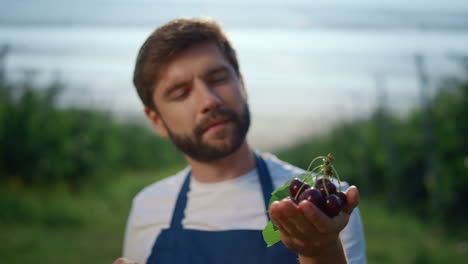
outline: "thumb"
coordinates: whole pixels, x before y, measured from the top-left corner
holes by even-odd
[[[358,189],[356,186],[352,185],[346,190],[345,194],[347,199],[347,203],[346,204],[343,208],[343,211],[348,214],[351,214],[353,210],[359,203],[360,198]]]

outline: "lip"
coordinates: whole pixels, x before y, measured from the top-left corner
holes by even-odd
[[[224,129],[224,128],[229,121],[229,119],[221,119],[210,122],[210,123],[203,131],[203,133],[210,132],[217,132]]]

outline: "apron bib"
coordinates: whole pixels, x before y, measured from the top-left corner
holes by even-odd
[[[196,264],[234,263],[239,264],[258,264],[262,263],[275,264],[298,263],[298,255],[286,248],[282,242],[280,242],[271,247],[267,247],[266,243],[264,242],[261,230],[237,230],[215,231],[207,231],[187,229],[183,229],[182,222],[187,201],[187,192],[189,191],[190,175],[190,171],[183,184],[178,196],[171,222],[170,227],[161,231],[154,245],[150,256],[147,261],[147,264],[181,264],[185,263]],[[256,160],[257,170],[260,180],[264,200],[265,208],[268,208],[269,199],[273,190],[273,186],[270,174],[264,160],[256,154]]]

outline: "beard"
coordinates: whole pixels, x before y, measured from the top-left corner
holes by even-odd
[[[250,125],[250,111],[247,103],[244,103],[241,114],[238,114],[234,111],[228,108],[216,108],[204,119],[198,124],[195,127],[190,135],[179,135],[173,131],[165,124],[167,130],[170,138],[173,143],[179,150],[197,161],[206,162],[214,161],[225,157],[233,153],[241,146],[244,141]],[[233,126],[233,129],[225,130],[217,133],[213,136],[217,139],[223,140],[225,142],[219,144],[204,142],[202,137],[207,128],[215,118],[223,118],[231,122]]]

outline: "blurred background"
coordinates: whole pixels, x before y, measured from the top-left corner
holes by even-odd
[[[0,12],[0,234],[0,254],[8,263],[110,263],[120,255],[124,229],[132,197],[146,185],[172,174],[185,166],[183,158],[170,143],[155,136],[144,118],[142,108],[131,81],[135,58],[141,44],[154,29],[172,18],[208,16],[217,19],[224,28],[237,51],[248,92],[253,121],[249,137],[251,144],[262,151],[268,151],[293,164],[305,168],[315,156],[333,152],[341,178],[359,187],[363,198],[360,206],[365,228],[369,263],[433,263],[462,262],[468,258],[468,207],[466,201],[468,179],[468,2],[451,0],[405,1],[314,1],[296,0],[226,1],[204,0],[153,1],[107,0],[59,1],[3,0]]]

